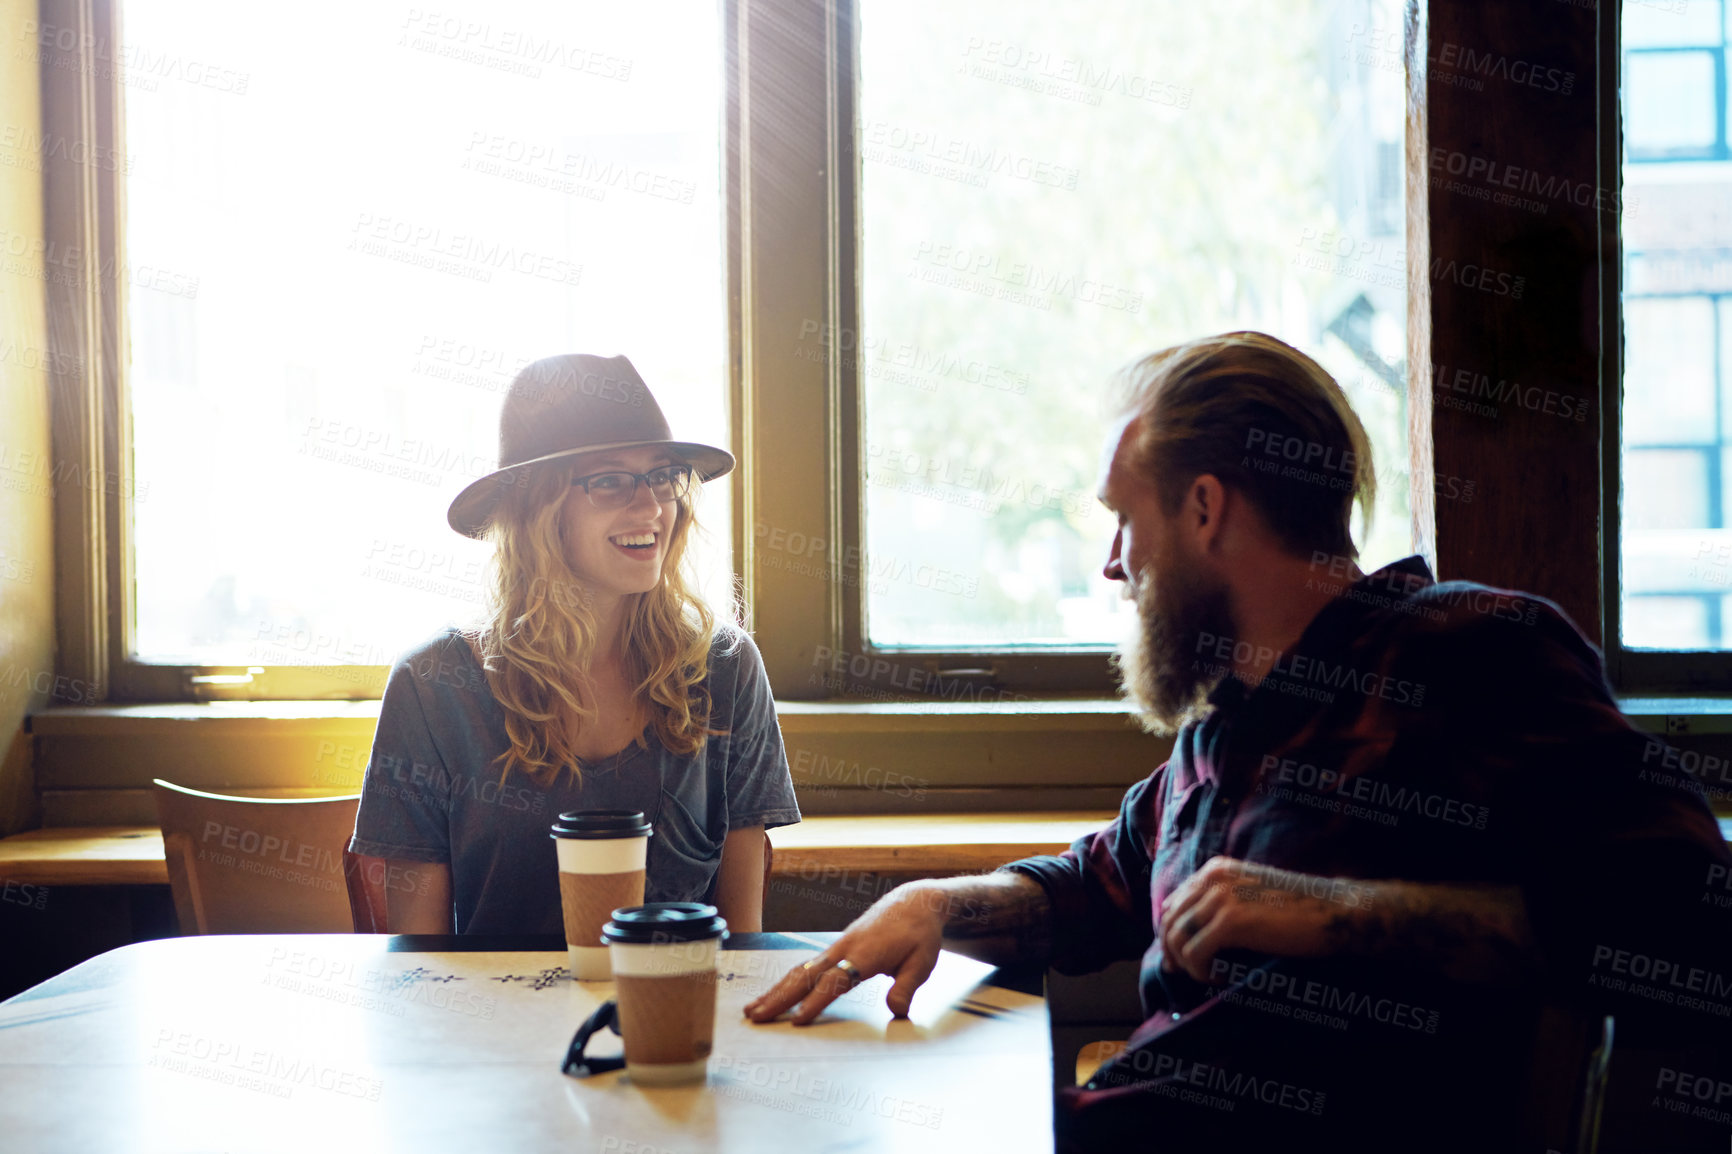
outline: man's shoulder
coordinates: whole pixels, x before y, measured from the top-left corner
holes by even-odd
[[[1396,603],[1376,607],[1365,622],[1361,644],[1392,652],[1398,661],[1405,657],[1432,680],[1466,676],[1485,688],[1522,686],[1525,692],[1542,692],[1558,678],[1592,683],[1594,696],[1609,695],[1602,652],[1557,603],[1534,593],[1453,579],[1408,590]]]
[[[1471,635],[1483,640],[1486,633],[1534,637],[1572,638],[1589,645],[1581,630],[1554,601],[1537,594],[1465,580],[1434,581],[1423,561],[1415,557],[1383,567],[1345,588],[1340,595],[1365,613],[1364,624],[1371,630],[1401,634]]]
[[[1489,621],[1534,625],[1543,617],[1568,622],[1568,618],[1557,604],[1539,595],[1464,580],[1434,581],[1424,560],[1416,556],[1391,563],[1348,583],[1332,576],[1325,587],[1333,586],[1339,597],[1359,608],[1367,617],[1391,625],[1409,624],[1420,629],[1458,629]]]
[[[1450,580],[1431,584],[1412,592],[1407,601],[1417,612],[1412,615],[1433,623],[1459,627],[1485,622],[1502,622],[1532,626],[1543,617],[1550,622],[1562,622],[1579,632],[1561,608],[1555,602],[1536,594],[1463,580]]]

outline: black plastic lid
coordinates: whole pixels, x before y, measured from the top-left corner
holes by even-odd
[[[620,908],[613,911],[612,918],[602,929],[601,936],[604,942],[637,945],[650,945],[703,940],[728,937],[727,924],[713,905],[693,902],[667,902]]]
[[[551,830],[550,837],[596,840],[649,836],[654,832],[641,811],[599,809],[562,812]]]

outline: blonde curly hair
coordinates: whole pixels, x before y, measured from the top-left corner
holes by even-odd
[[[483,534],[494,547],[484,624],[469,635],[480,656],[489,688],[503,709],[510,747],[501,757],[501,782],[517,767],[545,788],[567,769],[581,782],[583,767],[573,741],[596,718],[589,670],[599,637],[589,589],[568,564],[561,525],[564,501],[585,499],[570,486],[578,457],[533,470],[506,491]],[[697,523],[692,505],[700,486],[679,501],[658,585],[650,591],[625,597],[619,645],[635,697],[647,705],[653,734],[671,753],[694,755],[715,732],[709,728],[711,701],[705,686],[716,620],[686,569],[686,549]]]

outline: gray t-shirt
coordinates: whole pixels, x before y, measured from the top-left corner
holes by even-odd
[[[350,848],[363,856],[450,863],[456,933],[561,933],[556,847],[548,832],[560,811],[617,807],[644,812],[655,829],[647,850],[646,901],[713,901],[724,837],[735,828],[788,825],[800,820],[767,677],[754,642],[741,631],[727,626],[713,641],[707,683],[712,705],[710,729],[725,730],[690,758],[673,755],[649,731],[615,759],[584,770],[581,787],[567,770],[545,789],[516,768],[502,784],[496,759],[509,748],[502,711],[468,642],[451,628],[399,659],[387,681]]]

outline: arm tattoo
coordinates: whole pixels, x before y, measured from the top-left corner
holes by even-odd
[[[1031,879],[1018,874],[1001,872],[968,879],[954,879],[955,888],[946,890],[944,939],[962,953],[983,960],[998,963],[1047,961],[1052,955],[1051,929],[1052,909],[1045,888]]]
[[[1344,953],[1423,967],[1449,979],[1500,985],[1516,985],[1536,977],[1541,962],[1519,889],[1514,887],[1381,881],[1365,883],[1375,895],[1367,910],[1336,912],[1327,923],[1328,935]]]

